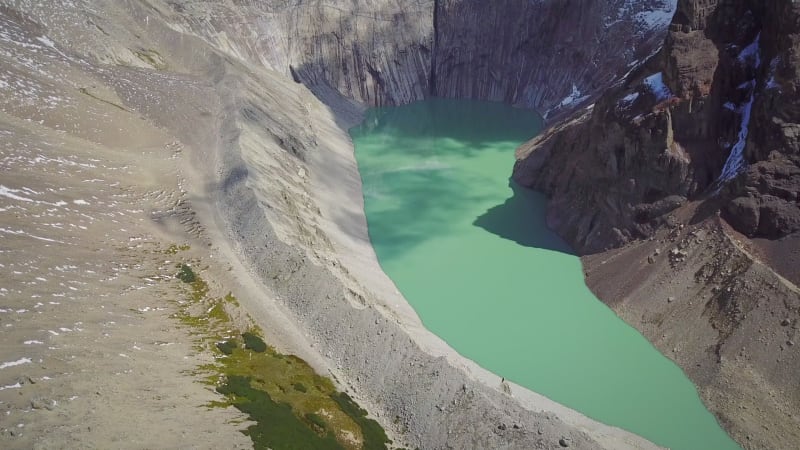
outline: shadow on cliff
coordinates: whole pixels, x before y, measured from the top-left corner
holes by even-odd
[[[571,255],[575,254],[563,240],[546,226],[546,214],[547,200],[542,194],[522,187],[509,180],[509,186],[513,193],[505,202],[491,208],[473,222],[473,225],[481,228],[504,239],[511,240],[522,246],[559,252]]]

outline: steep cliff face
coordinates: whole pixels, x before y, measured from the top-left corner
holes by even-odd
[[[348,98],[367,105],[401,104],[424,98],[430,90],[429,83],[433,37],[434,0],[422,0],[411,3],[398,0],[363,0],[347,2],[333,2],[321,0],[271,1],[198,2],[187,0],[172,0],[161,12],[173,28],[199,36],[234,57],[269,68],[304,84],[323,97],[330,89]]]
[[[435,96],[485,99],[504,102],[556,113],[561,109],[569,110],[602,89],[621,79],[631,66],[646,58],[662,42],[662,34],[674,12],[675,0],[636,1],[620,0],[602,2],[578,0],[564,1],[538,1],[516,0],[501,2],[490,2],[471,0],[440,0],[436,6],[436,41],[434,67],[436,82],[433,92]]]
[[[800,363],[795,342],[800,311],[800,275],[796,262],[800,247],[800,165],[798,87],[800,79],[800,5],[788,0],[680,0],[662,50],[592,106],[519,148],[514,180],[547,193],[551,199],[547,222],[584,255],[588,283],[595,292],[681,366],[700,388],[700,394],[730,432],[747,448],[785,448],[800,439],[798,386],[796,376]]]
[[[793,2],[778,2],[770,8],[764,8],[761,29],[757,32],[761,49],[760,62],[754,73],[755,93],[752,107],[750,128],[752,136],[745,147],[743,158],[748,164],[742,177],[730,188],[729,193],[734,199],[726,205],[724,215],[738,230],[749,236],[772,238],[782,237],[800,231],[800,123],[798,81],[800,77],[800,6]]]
[[[521,148],[514,177],[520,182],[547,192],[553,199],[550,220],[581,252],[590,253],[618,246],[635,238],[648,237],[669,219],[666,214],[684,202],[722,190],[724,216],[739,230],[749,236],[776,238],[800,230],[800,210],[797,205],[800,176],[797,163],[797,94],[794,84],[797,79],[797,6],[791,2],[703,1],[681,1],[662,51],[617,88],[598,101],[593,110]]]
[[[489,2],[472,0],[423,0],[411,3],[397,0],[364,0],[332,3],[320,0],[245,2],[200,2],[173,0],[163,12],[174,26],[202,37],[235,57],[258,63],[303,83],[322,98],[332,91],[369,106],[401,104],[431,96],[440,96],[504,101],[553,113],[569,111],[615,81],[620,80],[630,66],[645,58],[660,42],[675,6],[675,0],[619,0],[600,2],[586,0]]]

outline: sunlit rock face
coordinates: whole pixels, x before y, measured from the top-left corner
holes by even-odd
[[[169,2],[171,21],[196,33],[237,57],[254,61],[294,78],[324,97],[330,90],[370,106],[403,104],[431,96],[439,96],[503,101],[554,113],[571,110],[622,77],[632,65],[643,60],[661,41],[675,7],[675,0],[545,1],[514,0],[500,3],[469,0],[424,0],[412,3],[396,0],[363,0],[333,4],[319,0],[244,2],[192,2],[181,0]]]

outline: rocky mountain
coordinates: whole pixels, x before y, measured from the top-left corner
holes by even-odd
[[[434,95],[442,97],[473,98],[504,102],[540,110],[547,116],[565,112],[586,103],[604,88],[616,82],[660,45],[664,31],[672,16],[675,6],[674,0],[639,1],[537,1],[517,0],[502,2],[490,2],[455,0],[436,1],[435,50],[433,57],[432,88]]]
[[[779,238],[800,230],[800,210],[797,205],[800,175],[797,171],[796,117],[794,84],[796,70],[793,52],[797,34],[794,4],[790,2],[769,3],[723,2],[681,2],[662,51],[629,77],[622,86],[600,99],[593,109],[522,148],[515,178],[524,184],[535,186],[554,197],[551,220],[583,254],[618,246],[634,238],[648,237],[667,218],[667,213],[689,200],[709,197],[722,198],[724,215],[739,231],[751,237]],[[580,186],[602,186],[584,193]]]
[[[145,447],[246,445],[229,411],[196,418],[215,394],[204,385],[171,389],[196,374],[186,366],[198,359],[190,337],[175,332],[174,314],[160,307],[180,301],[166,291],[150,289],[157,280],[175,281],[172,273],[184,240],[199,259],[190,262],[205,273],[217,273],[225,283],[212,287],[224,296],[228,285],[270,340],[303,357],[371,412],[399,445],[423,448],[655,448],[644,439],[602,424],[493,375],[458,354],[424,326],[380,268],[369,243],[358,171],[346,129],[359,121],[364,106],[409,102],[457,85],[449,95],[499,99],[565,112],[591,100],[594,91],[622,77],[631,63],[649,53],[650,36],[666,23],[645,12],[648,4],[669,11],[672,6],[659,0],[643,2],[546,1],[498,3],[376,0],[341,1],[11,0],[0,2],[0,145],[4,165],[1,225],[4,268],[2,310],[5,328],[0,389],[6,420],[0,427],[0,448],[115,446],[130,441]],[[623,40],[637,49],[607,60],[600,57],[601,40]],[[523,60],[537,55],[525,49],[540,42],[564,42],[540,64]],[[498,82],[491,73],[548,83],[533,93],[520,82]],[[500,27],[507,20],[514,30],[495,41],[487,27]],[[558,25],[556,14],[567,14],[575,23]],[[85,294],[75,303],[66,283]],[[141,435],[139,417],[153,433]],[[58,377],[56,392],[44,377]],[[481,68],[472,82],[468,65]],[[492,48],[485,62],[469,60],[485,53]],[[525,29],[527,19],[546,27]],[[185,364],[164,365],[164,357]],[[126,330],[123,340],[114,324]]]
[[[748,448],[790,448],[800,439],[800,402],[798,378],[788,375],[800,369],[800,359],[795,348],[800,302],[797,257],[800,247],[800,165],[798,91],[800,5],[792,1],[680,0],[662,50],[587,109],[519,148],[514,180],[544,192],[551,198],[547,222],[585,256],[589,285],[687,371],[700,387],[701,394],[729,430]],[[687,353],[676,350],[676,343],[696,349]],[[775,435],[791,436],[793,440],[782,440]]]
[[[473,0],[421,0],[409,3],[396,0],[362,0],[342,3],[318,0],[251,2],[203,2],[172,0],[161,12],[176,28],[193,33],[234,56],[268,67],[305,84],[320,97],[327,98],[330,90],[369,106],[403,104],[433,95],[439,96],[503,101],[544,111],[570,111],[617,80],[658,46],[675,7],[675,0],[551,1],[512,0],[496,4]]]

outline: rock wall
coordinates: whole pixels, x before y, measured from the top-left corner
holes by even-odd
[[[798,83],[800,76],[800,7],[796,2],[783,1],[771,3],[769,8],[759,4],[761,12],[753,31],[760,37],[760,64],[752,74],[756,83],[749,137],[744,152],[744,158],[749,164],[727,193],[733,199],[724,206],[724,217],[741,232],[752,237],[780,238],[800,231],[800,117]]]
[[[348,98],[372,106],[406,103],[424,98],[428,94],[433,30],[433,0],[422,0],[412,3],[396,0],[362,0],[350,2],[315,0],[286,1],[282,0],[225,2],[221,1],[197,2],[186,0],[169,1],[161,12],[174,28],[196,35],[235,58],[269,68],[319,91],[331,88]]]
[[[514,180],[544,192],[551,198],[547,222],[583,254],[588,270],[615,258],[633,267],[655,265],[633,283],[629,271],[615,263],[618,273],[603,272],[607,281],[589,281],[597,293],[683,367],[699,387],[706,402],[743,445],[753,448],[781,448],[787,444],[757,430],[773,427],[795,434],[800,403],[797,382],[785,374],[799,370],[796,347],[790,346],[793,330],[787,335],[779,323],[794,324],[800,314],[800,273],[784,264],[800,251],[797,238],[800,231],[800,160],[797,133],[800,120],[797,95],[800,6],[788,0],[766,2],[742,0],[680,0],[662,50],[634,72],[621,85],[607,91],[591,110],[583,111],[519,148]],[[697,264],[692,288],[676,292],[652,283],[663,279],[683,280],[687,273],[674,271],[693,256],[675,245],[676,236],[708,226],[737,246],[701,244],[695,260],[710,263],[728,261],[735,252],[758,271],[736,269],[741,276],[713,279]],[[749,406],[737,401],[719,402],[729,388],[752,400],[757,398],[759,415],[741,412]],[[677,355],[664,343],[666,336],[682,337],[684,348],[692,347],[695,356]],[[670,264],[661,266],[658,250],[646,243],[658,240],[670,249]],[[668,307],[651,302],[652,292],[667,292],[676,301]],[[755,296],[777,308],[767,316],[755,312]],[[785,393],[786,404],[779,406],[769,403],[775,392]],[[707,305],[699,316],[690,315],[692,301]],[[762,350],[775,359],[753,357]],[[774,292],[774,286],[789,286],[786,291]],[[666,309],[673,315],[653,318]],[[621,288],[609,289],[609,283],[617,283]],[[759,444],[746,439],[758,435]]]
[[[470,0],[422,0],[411,3],[398,0],[362,0],[344,3],[320,0],[241,2],[199,2],[173,0],[163,12],[176,27],[200,36],[233,56],[266,66],[301,82],[317,94],[332,89],[346,97],[370,106],[401,104],[431,96],[440,96],[502,101],[553,113],[566,112],[590,100],[595,93],[621,79],[630,66],[645,58],[659,44],[674,9],[675,0],[613,1],[569,0],[489,2]]]
[[[661,44],[662,34],[674,11],[675,1],[613,1],[601,2],[580,0],[558,1],[538,1],[516,0],[501,2],[488,2],[476,0],[439,0],[436,7],[434,70],[435,79],[434,96],[483,99],[508,103],[552,113],[568,111],[592,98],[597,92],[621,79],[630,67],[645,59],[654,48]]]
[[[599,101],[592,112],[521,148],[515,175],[518,181],[545,191],[554,199],[550,221],[583,253],[601,251],[650,234],[666,220],[665,200],[676,208],[680,203],[676,196],[696,199],[724,188],[724,215],[738,230],[749,236],[777,238],[800,230],[800,210],[797,205],[800,182],[797,170],[796,113],[796,24],[797,11],[791,2],[772,2],[768,8],[758,2],[681,2],[662,51],[628,78],[622,87],[612,90]],[[582,187],[599,183],[604,188],[585,194]]]

